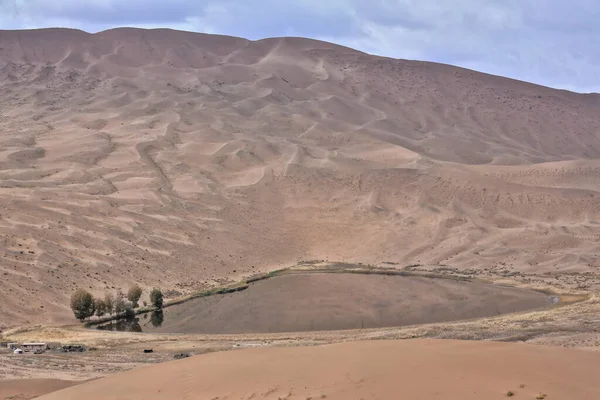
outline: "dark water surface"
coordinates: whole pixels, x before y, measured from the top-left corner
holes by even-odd
[[[244,291],[201,298],[168,308],[161,313],[146,314],[130,320],[119,321],[99,327],[99,329],[144,332],[179,333],[256,333],[373,328],[441,322],[492,316],[550,306],[553,302],[549,296],[533,291],[489,284],[434,278],[378,275],[312,273],[279,276],[253,283]]]

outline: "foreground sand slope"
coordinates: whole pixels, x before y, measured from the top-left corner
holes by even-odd
[[[565,289],[591,290],[600,288],[600,162],[600,97],[561,91],[440,64],[381,58],[325,42],[296,38],[276,38],[257,41],[168,30],[116,29],[95,34],[63,29],[0,32],[0,327],[24,324],[73,322],[67,298],[79,286],[99,294],[137,283],[147,288],[160,284],[170,297],[225,280],[309,259],[377,263],[445,265],[478,274],[509,276],[534,286],[542,279],[558,279]]]
[[[55,379],[24,379],[22,380],[0,380],[0,400],[27,400],[35,398],[47,393],[54,392],[58,390],[66,388],[78,383],[73,381],[67,381]]]
[[[424,400],[503,399],[508,391],[513,391],[518,399],[534,399],[543,393],[549,399],[597,400],[600,396],[600,385],[597,368],[600,362],[600,353],[510,343],[425,340],[407,340],[403,341],[374,341],[345,343],[311,347],[248,349],[239,351],[214,353],[158,365],[140,368],[53,393],[39,398],[44,400],[107,399],[131,400],[174,399],[246,399],[259,398],[282,399],[405,399]]]

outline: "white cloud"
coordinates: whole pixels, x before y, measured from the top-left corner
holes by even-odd
[[[137,0],[0,0],[0,28],[5,29],[68,26],[93,32],[117,26],[162,27],[242,36],[252,39],[276,36],[305,36],[327,40],[385,56],[443,62],[548,85],[582,91],[591,91],[598,88],[597,65],[600,59],[595,43],[600,39],[600,3],[593,0],[437,0]]]

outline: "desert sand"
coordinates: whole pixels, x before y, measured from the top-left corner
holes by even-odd
[[[82,382],[67,381],[52,379],[24,379],[20,380],[0,380],[0,399],[13,400],[27,400],[35,398],[45,394],[57,391],[71,386],[75,384],[79,384]]]
[[[543,394],[549,399],[597,400],[600,396],[597,368],[600,359],[600,353],[519,344],[425,340],[408,340],[404,341],[368,341],[301,348],[264,348],[214,353],[137,369],[56,392],[39,398],[44,400],[107,399],[133,400],[174,399],[248,399],[256,398],[293,399],[390,399],[402,398],[420,400],[442,399],[453,400],[476,399],[504,399],[511,390],[517,399],[534,399]]]
[[[99,294],[138,283],[146,289],[160,284],[170,298],[253,273],[314,259],[443,269],[565,291],[593,291],[599,289],[599,260],[600,96],[556,90],[441,64],[377,57],[328,43],[298,38],[276,38],[254,41],[237,38],[175,31],[120,28],[95,34],[66,29],[0,31],[0,305],[0,327],[74,322],[68,308],[68,296],[79,286]]]
[[[41,397],[49,399],[152,398],[365,398],[459,399],[504,398],[509,390],[519,398],[600,399],[597,377],[598,352],[560,349],[564,347],[600,348],[600,183],[600,96],[558,90],[441,64],[378,57],[329,43],[299,38],[274,38],[258,40],[175,31],[120,28],[93,34],[71,29],[0,31],[0,331],[6,340],[86,343],[98,349],[78,356],[55,353],[17,358],[6,352],[0,353],[0,378],[87,379],[173,358],[174,351],[205,352],[255,346],[262,348],[211,354],[121,373]],[[76,323],[68,307],[70,294],[81,286],[99,295],[138,283],[146,290],[159,284],[169,299],[287,266],[325,264],[329,261],[377,266],[505,284],[558,294],[567,301],[551,309],[475,320],[369,330],[213,336],[121,333],[55,326]],[[371,341],[312,347],[285,347],[365,339],[388,339],[418,337],[489,339],[550,344],[556,348],[507,343],[439,341]],[[49,391],[48,381],[8,382],[8,396],[31,396]],[[145,347],[155,347],[156,353],[144,355]],[[28,385],[32,392],[15,392]],[[361,304],[349,304],[355,313]]]

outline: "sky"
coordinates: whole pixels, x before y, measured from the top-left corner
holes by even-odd
[[[324,40],[348,46],[370,53],[389,57],[440,62],[578,92],[600,92],[600,14],[600,1],[596,0],[83,0],[0,0],[0,29],[25,29],[49,27],[67,27],[81,29],[92,33],[120,26],[151,28],[168,28],[245,37],[252,40],[280,36],[300,36]]]

